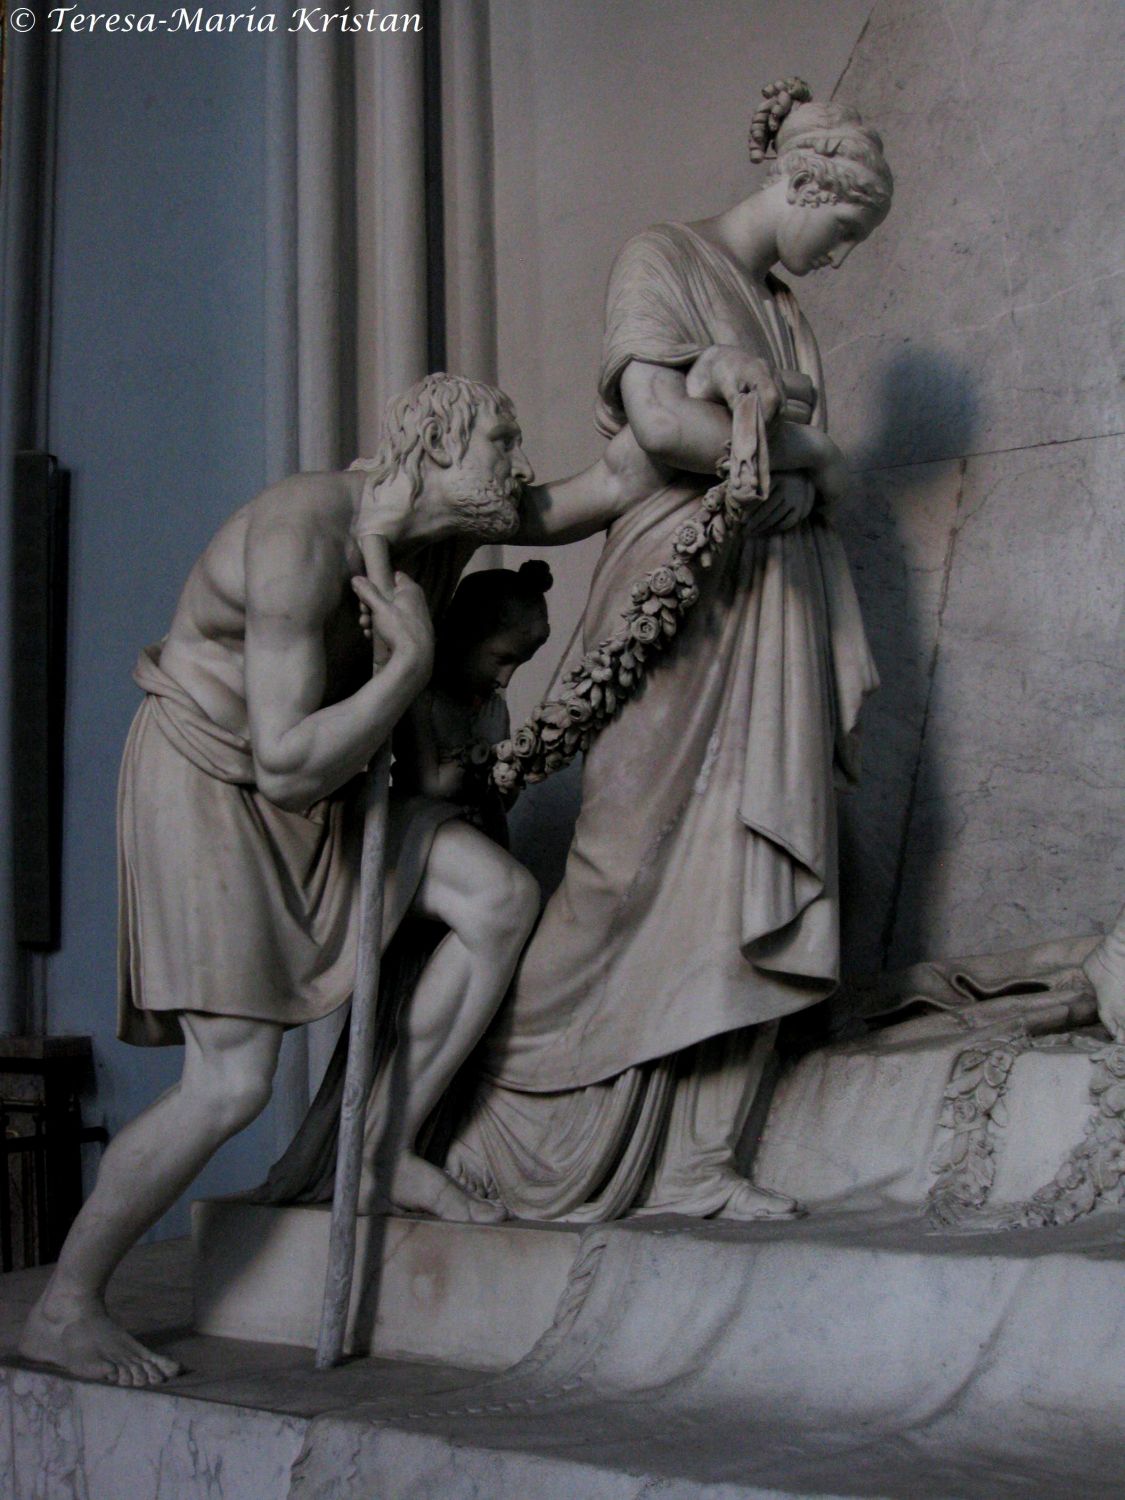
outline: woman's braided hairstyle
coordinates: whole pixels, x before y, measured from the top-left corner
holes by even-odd
[[[772,82],[762,89],[763,103],[754,114],[749,133],[750,161],[756,165],[770,159],[770,178],[791,177],[803,171],[810,180],[800,195],[800,202],[809,206],[841,200],[885,210],[893,193],[893,177],[884,157],[881,137],[849,106],[833,103],[813,103],[810,86],[797,76]]]
[[[774,81],[762,88],[763,102],[754,114],[749,133],[749,154],[751,162],[756,165],[764,161],[779,132],[781,125],[795,104],[811,101],[812,95],[809,85],[801,78],[794,76],[787,79]]]

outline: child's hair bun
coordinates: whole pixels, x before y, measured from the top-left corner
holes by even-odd
[[[518,573],[521,585],[529,595],[541,596],[550,590],[553,584],[553,577],[546,561],[542,559],[531,559],[521,564]]]

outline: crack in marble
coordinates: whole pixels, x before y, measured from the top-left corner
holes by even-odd
[[[1013,454],[1029,453],[1081,443],[1096,443],[1125,437],[1125,429],[1048,440],[1036,443],[1022,444],[983,450],[975,450],[962,454],[952,454],[906,460],[892,464],[882,464],[852,469],[853,475],[879,475],[899,472],[907,469],[918,468]]]
[[[865,40],[878,4],[878,0],[874,0],[857,38],[829,96],[829,101],[834,101],[840,87],[851,68],[856,57]]]
[[[953,335],[983,332],[1008,319],[1041,310],[1056,301],[1075,292],[1087,290],[1125,275],[1123,269],[1115,269],[1075,281],[1055,290],[1043,297],[1013,304],[979,322],[942,325],[942,333]],[[823,354],[824,360],[859,343],[877,341],[910,341],[917,330],[910,328],[887,328],[858,333],[829,347]]]
[[[917,746],[899,832],[898,845],[886,920],[881,938],[882,968],[888,969],[906,875],[907,852],[910,842],[910,832],[917,805],[936,675],[941,646],[945,611],[948,600],[957,541],[961,527],[961,511],[969,459],[963,457],[958,462],[957,487],[953,510],[953,519],[946,547],[940,592],[936,614],[934,635],[927,668],[926,688],[923,704]]]

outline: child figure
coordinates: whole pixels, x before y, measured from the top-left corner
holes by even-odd
[[[395,733],[392,796],[430,798],[458,806],[463,817],[508,849],[505,803],[489,778],[492,745],[509,735],[509,719],[503,693],[516,669],[532,657],[548,638],[549,626],[545,595],[553,580],[546,562],[526,561],[518,571],[498,569],[469,574],[460,583],[436,631],[432,681],[398,723]],[[334,1054],[317,1099],[289,1148],[272,1168],[257,1201],[279,1203],[328,1201],[332,1196],[335,1154],[334,1146],[346,1060],[345,1031]],[[408,1003],[442,933],[437,925],[412,915],[405,920],[384,954],[380,983],[380,1012],[394,1016]],[[361,626],[371,635],[370,611],[361,610]]]
[[[489,779],[492,746],[510,735],[510,720],[504,694],[514,672],[540,649],[551,633],[545,596],[553,581],[547,562],[537,559],[524,562],[518,570],[494,569],[472,573],[462,579],[436,631],[434,672],[431,682],[401,721],[396,736],[395,790],[422,794],[461,805],[466,819],[507,848],[507,829],[502,798]]]

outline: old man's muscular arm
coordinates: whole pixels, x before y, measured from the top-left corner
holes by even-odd
[[[739,395],[753,388],[760,393],[767,422],[786,414],[789,403],[810,408],[815,397],[808,377],[791,371],[775,377],[764,361],[736,348],[718,345],[705,349],[687,371],[633,362],[622,376],[622,393],[630,423],[612,438],[600,459],[584,471],[561,480],[528,488],[523,504],[520,528],[513,541],[526,545],[552,545],[580,539],[606,528],[634,504],[664,485],[676,469],[712,474],[731,436],[731,409]],[[822,459],[819,448],[811,455],[805,451],[830,440],[816,432],[788,445],[771,439],[771,457],[778,471],[803,469]],[[775,427],[775,438],[793,425],[785,420]]]
[[[528,487],[522,500],[520,527],[511,541],[520,545],[554,545],[582,539],[608,527],[634,503],[659,489],[667,480],[669,471],[654,463],[637,442],[629,428],[624,428],[609,442],[601,458],[585,470],[562,480]]]
[[[375,628],[390,653],[387,662],[353,694],[327,703],[330,665],[326,648],[326,628],[349,586],[347,557],[341,539],[319,527],[314,516],[267,517],[254,521],[247,536],[245,670],[251,744],[258,788],[272,801],[290,810],[304,810],[361,772],[430,676],[433,645],[432,629],[422,589],[403,574],[396,574],[390,595],[358,577],[349,584],[372,613]]]

